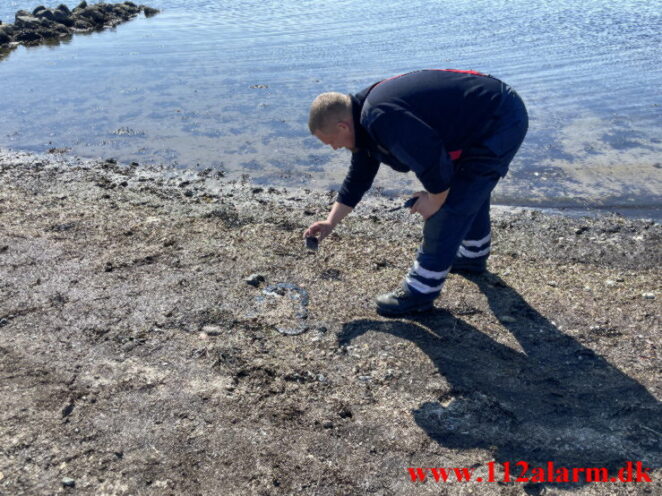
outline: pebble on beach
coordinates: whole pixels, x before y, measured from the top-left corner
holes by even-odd
[[[207,326],[203,326],[202,331],[204,333],[208,336],[216,336],[220,335],[222,330],[220,326],[214,325],[205,325]]]
[[[250,285],[258,288],[261,283],[266,281],[266,279],[264,275],[255,273],[248,276],[245,280],[245,282]]]
[[[75,480],[69,477],[64,477],[62,480],[62,484],[64,487],[68,487],[72,488],[75,487]]]

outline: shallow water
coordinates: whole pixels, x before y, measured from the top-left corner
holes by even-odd
[[[79,155],[179,166],[223,168],[230,175],[248,174],[259,183],[283,185],[308,185],[313,188],[337,188],[344,175],[350,154],[326,149],[307,133],[308,103],[321,91],[354,92],[381,78],[419,68],[466,68],[490,73],[513,85],[528,104],[531,122],[528,138],[495,195],[496,202],[518,205],[597,206],[644,212],[662,208],[661,109],[662,67],[659,53],[662,12],[654,1],[624,0],[540,0],[370,1],[340,0],[335,2],[242,0],[151,0],[148,4],[163,11],[149,20],[142,17],[104,32],[78,36],[58,46],[15,49],[0,64],[0,147],[38,151],[64,147]],[[386,193],[403,194],[418,186],[407,176],[383,168],[376,184]],[[9,24],[18,8],[33,9],[38,3],[19,0],[0,3],[0,19]],[[41,2],[52,7],[63,1]],[[63,2],[73,8],[78,2]]]

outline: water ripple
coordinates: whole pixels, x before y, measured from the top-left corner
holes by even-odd
[[[501,198],[552,202],[563,194],[575,195],[580,201],[617,203],[632,198],[647,204],[660,202],[660,151],[662,71],[660,55],[662,12],[654,3],[635,0],[460,0],[366,1],[266,0],[153,0],[146,3],[163,11],[151,19],[140,18],[103,33],[77,37],[59,47],[19,48],[0,63],[2,87],[0,131],[0,146],[41,150],[57,146],[85,155],[112,155],[121,160],[162,161],[186,166],[221,163],[229,173],[250,169],[255,176],[294,182],[313,176],[320,185],[337,186],[344,173],[346,155],[331,155],[308,136],[305,123],[309,101],[322,90],[354,91],[381,78],[421,67],[469,68],[489,72],[511,83],[526,100],[532,118],[529,136],[513,166],[512,176],[501,188]],[[12,23],[15,10],[34,7],[33,1],[11,0],[0,3],[0,20]],[[380,184],[390,190],[403,179],[380,175]],[[117,129],[140,129],[141,137],[112,134]],[[48,7],[58,5],[62,0],[40,1]],[[65,3],[73,8],[79,1]]]

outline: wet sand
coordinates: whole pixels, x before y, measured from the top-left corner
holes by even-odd
[[[659,336],[662,229],[657,223],[614,216],[570,218],[526,209],[494,209],[493,251],[487,276],[450,276],[434,312],[400,319],[379,318],[373,310],[373,296],[394,288],[410,265],[420,239],[421,220],[402,211],[386,212],[400,201],[372,195],[315,252],[307,251],[300,236],[309,224],[325,217],[334,193],[265,187],[221,177],[214,171],[181,171],[85,160],[58,154],[36,155],[0,151],[0,378],[0,493],[15,495],[86,494],[249,494],[508,495],[531,494],[624,495],[660,493],[662,423]],[[607,467],[613,477],[625,461],[643,461],[653,483],[412,482],[407,467],[475,467],[474,477],[486,477],[489,461],[572,467]],[[305,320],[296,295],[263,290],[276,283],[288,283],[308,292]],[[294,325],[306,330],[295,336],[278,332]],[[262,274],[265,282],[246,283],[251,274]]]

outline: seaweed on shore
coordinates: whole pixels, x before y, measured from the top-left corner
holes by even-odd
[[[396,286],[408,269],[420,241],[421,218],[390,208],[402,201],[370,192],[347,219],[311,253],[301,241],[312,215],[326,215],[331,197],[325,190],[263,187],[225,174],[86,159],[67,154],[37,155],[0,149],[0,449],[0,494],[62,494],[221,495],[366,494],[387,496],[436,494],[618,496],[662,494],[659,267],[662,260],[662,226],[657,222],[614,215],[574,218],[531,209],[492,209],[493,247],[486,275],[450,275],[433,312],[387,320],[374,313],[374,296]],[[626,462],[641,463],[652,481],[629,484],[592,481],[564,482],[562,475],[543,483],[530,469],[600,467],[598,473],[615,479]],[[462,482],[413,482],[407,467],[472,467],[473,479]],[[489,464],[513,466],[531,481],[486,484]]]

